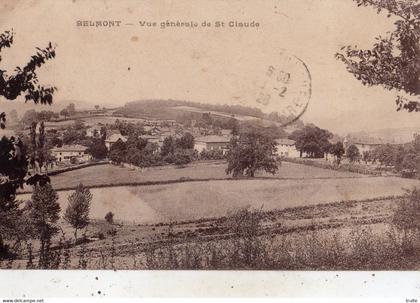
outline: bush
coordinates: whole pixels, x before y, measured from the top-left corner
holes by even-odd
[[[403,231],[405,236],[408,237],[410,233],[416,233],[420,231],[420,189],[414,188],[413,190],[407,191],[405,196],[400,200],[392,218],[392,222],[399,230]]]
[[[226,158],[222,150],[207,150],[205,149],[201,151],[200,155],[200,159],[203,160],[221,160]]]
[[[174,164],[178,166],[182,166],[191,163],[195,158],[195,151],[191,149],[176,149],[174,155]]]
[[[351,163],[349,164],[335,164],[328,162],[324,162],[314,161],[309,159],[299,158],[283,158],[284,161],[311,166],[339,171],[344,171],[370,175],[381,175],[380,171],[367,167],[363,165]]]
[[[114,222],[114,213],[110,211],[104,216],[106,217],[104,217],[106,222],[110,224],[113,224]]]

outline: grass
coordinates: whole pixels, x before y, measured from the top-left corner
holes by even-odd
[[[194,224],[196,229],[187,230],[176,224],[160,226],[109,225],[103,222],[92,223],[90,237],[75,246],[70,242],[70,246],[61,240],[54,245],[48,255],[49,261],[46,268],[75,269],[211,269],[320,270],[388,270],[417,269],[420,252],[418,242],[420,234],[416,231],[405,234],[388,222],[377,224],[356,223],[337,227],[320,227],[319,221],[309,223],[306,228],[290,230],[271,229],[267,227],[267,212],[241,209],[226,217],[216,225]],[[20,259],[10,262],[6,260],[0,267],[7,268],[37,268],[37,253],[36,246],[30,246],[23,251]],[[98,230],[104,235],[101,240],[92,242],[92,235],[98,234]],[[331,219],[334,215],[334,211],[329,214]],[[377,201],[368,201],[365,203],[374,203]]]
[[[265,210],[285,209],[341,201],[372,199],[381,196],[396,196],[403,193],[403,187],[412,187],[420,184],[419,181],[394,177],[368,177],[346,172],[339,172],[285,162],[276,176],[260,176],[268,178],[237,180],[233,179],[200,181],[200,179],[221,177],[226,178],[224,171],[225,164],[218,162],[197,163],[181,169],[168,166],[136,171],[110,165],[95,166],[63,173],[52,177],[53,188],[75,187],[80,182],[87,186],[101,186],[112,185],[114,187],[92,188],[93,198],[91,209],[91,218],[102,219],[109,210],[116,214],[116,219],[140,224],[161,222],[195,220],[202,218],[219,217],[243,207],[261,208]],[[135,186],[117,186],[128,181],[133,185],[137,182],[166,182],[171,179],[181,183]],[[63,210],[66,208],[69,191],[59,191],[59,201]],[[19,199],[27,199],[30,195],[23,195]],[[196,182],[187,182],[193,177]]]
[[[98,188],[91,189],[93,196],[91,208],[91,217],[103,219],[108,210],[115,213],[116,219],[143,224],[148,223],[193,220],[204,218],[223,216],[228,213],[244,207],[258,208],[263,207],[264,210],[270,210],[300,207],[338,201],[373,199],[379,196],[386,196],[399,195],[403,193],[402,187],[408,185],[405,179],[377,177],[379,178],[365,178],[345,179],[275,180],[243,180],[192,182],[163,185]],[[59,196],[59,201],[63,210],[67,207],[67,197],[70,191],[60,191]],[[413,185],[419,181],[410,180]],[[28,195],[20,198],[29,198]]]
[[[53,187],[57,190],[63,189],[74,188],[81,182],[86,186],[93,187],[107,185],[123,185],[148,182],[157,182],[171,180],[194,179],[194,180],[207,179],[222,179],[229,178],[225,172],[226,164],[219,161],[208,161],[191,164],[184,168],[178,168],[174,166],[166,166],[149,168],[141,170],[134,170],[109,164],[94,167],[90,167],[59,174],[51,177]],[[333,178],[356,178],[365,176],[353,173],[333,171],[314,167],[284,162],[275,176],[261,173],[257,176],[271,178],[294,179]]]
[[[393,177],[369,177],[289,163],[284,163],[278,175],[271,177],[263,175],[256,179],[199,181],[199,178],[219,177],[226,165],[216,162],[206,162],[180,169],[172,167],[161,167],[138,171],[106,165],[75,170],[51,177],[54,183],[60,176],[76,184],[82,180],[100,185],[108,180],[128,181],[149,180],[164,181],[170,178],[196,178],[196,182],[189,182],[159,185],[92,188],[93,198],[90,215],[93,220],[87,231],[88,241],[75,246],[56,248],[59,242],[55,238],[53,256],[60,255],[60,259],[52,259],[51,268],[128,269],[326,269],[417,269],[420,252],[417,246],[418,238],[405,239],[390,225],[398,196],[405,192],[401,188],[418,185],[420,181]],[[237,222],[238,209],[261,209],[256,220],[249,217],[250,226],[232,229],[232,222]],[[25,256],[14,264],[7,262],[0,265],[6,268],[24,268],[28,261]],[[116,225],[108,225],[102,220],[108,211],[115,213]],[[62,210],[66,208],[68,191],[59,191]],[[67,235],[72,235],[72,229],[61,221],[63,229]],[[109,175],[103,176],[103,169],[109,169]],[[37,250],[35,242],[33,248],[35,259]]]

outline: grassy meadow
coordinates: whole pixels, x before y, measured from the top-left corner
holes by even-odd
[[[87,186],[91,187],[108,185],[109,186],[124,185],[132,183],[139,183],[168,181],[174,181],[186,179],[200,180],[215,179],[230,179],[225,172],[227,164],[222,161],[208,161],[202,162],[194,163],[182,168],[170,165],[166,166],[148,168],[140,170],[136,170],[109,164],[105,165],[96,166],[75,170],[52,176],[52,185],[57,190],[75,188],[80,182]],[[276,175],[261,173],[256,176],[262,178],[283,179],[298,179],[335,178],[364,178],[368,176],[347,172],[341,172],[287,162],[283,162],[280,167]]]
[[[170,166],[137,170],[111,165],[94,166],[63,173],[52,177],[53,186],[58,189],[59,201],[63,213],[67,205],[67,196],[72,192],[67,187],[75,187],[80,181],[91,188],[93,196],[90,212],[91,224],[83,231],[86,240],[75,245],[72,239],[72,228],[61,218],[60,223],[67,245],[56,248],[60,268],[117,269],[247,269],[394,269],[419,268],[417,256],[411,251],[417,235],[407,239],[401,237],[401,233],[393,228],[392,217],[404,189],[420,185],[420,181],[395,177],[376,177],[336,171],[284,162],[275,176],[262,174],[252,179],[232,179],[224,174],[226,164],[220,161],[209,161],[194,164],[181,168]],[[4,268],[23,268],[28,267],[24,251],[22,259],[12,263],[0,264]],[[249,208],[247,223],[238,230],[238,212]],[[115,214],[114,224],[105,223],[104,216],[109,210]],[[167,184],[143,185],[149,181],[160,182],[173,181]],[[17,197],[22,200],[30,198],[28,193]],[[33,247],[36,257],[37,241],[33,241]],[[61,234],[55,238],[54,243],[61,241]],[[256,211],[259,220],[252,219]]]

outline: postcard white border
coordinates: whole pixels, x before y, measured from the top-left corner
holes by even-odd
[[[409,299],[420,299],[420,272],[383,271],[379,272],[344,272],[326,271],[322,272],[296,271],[291,272],[279,271],[113,271],[53,270],[49,271],[39,270],[0,270],[0,298],[23,298],[83,297],[98,298],[118,297],[122,298],[155,297],[241,297],[326,298],[330,297],[343,298],[367,298],[371,297],[392,298]]]

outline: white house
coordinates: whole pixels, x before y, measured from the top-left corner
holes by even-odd
[[[295,142],[294,140],[286,139],[282,138],[284,139],[276,139],[278,156],[283,157],[295,158],[300,157],[300,152],[296,149]]]
[[[64,146],[52,149],[51,151],[53,156],[56,158],[56,162],[61,163],[70,163],[72,160],[79,163],[88,161],[91,157],[87,152],[87,147],[80,145],[64,145]]]
[[[358,149],[360,154],[371,151],[377,147],[386,143],[381,141],[383,140],[373,138],[365,139],[354,139],[346,137],[343,142],[343,145],[346,151],[350,145],[355,145]]]
[[[103,126],[99,125],[94,125],[92,126],[87,128],[86,131],[86,136],[89,137],[93,137],[97,136],[96,137],[100,135],[101,127]]]
[[[224,153],[226,153],[228,149],[228,145],[230,141],[230,138],[225,136],[209,135],[210,136],[206,136],[195,138],[194,144],[194,148],[199,152],[206,150],[210,151],[211,150],[220,150]]]
[[[226,136],[228,137],[232,135],[232,130],[228,129],[221,129],[220,133],[222,136]]]

